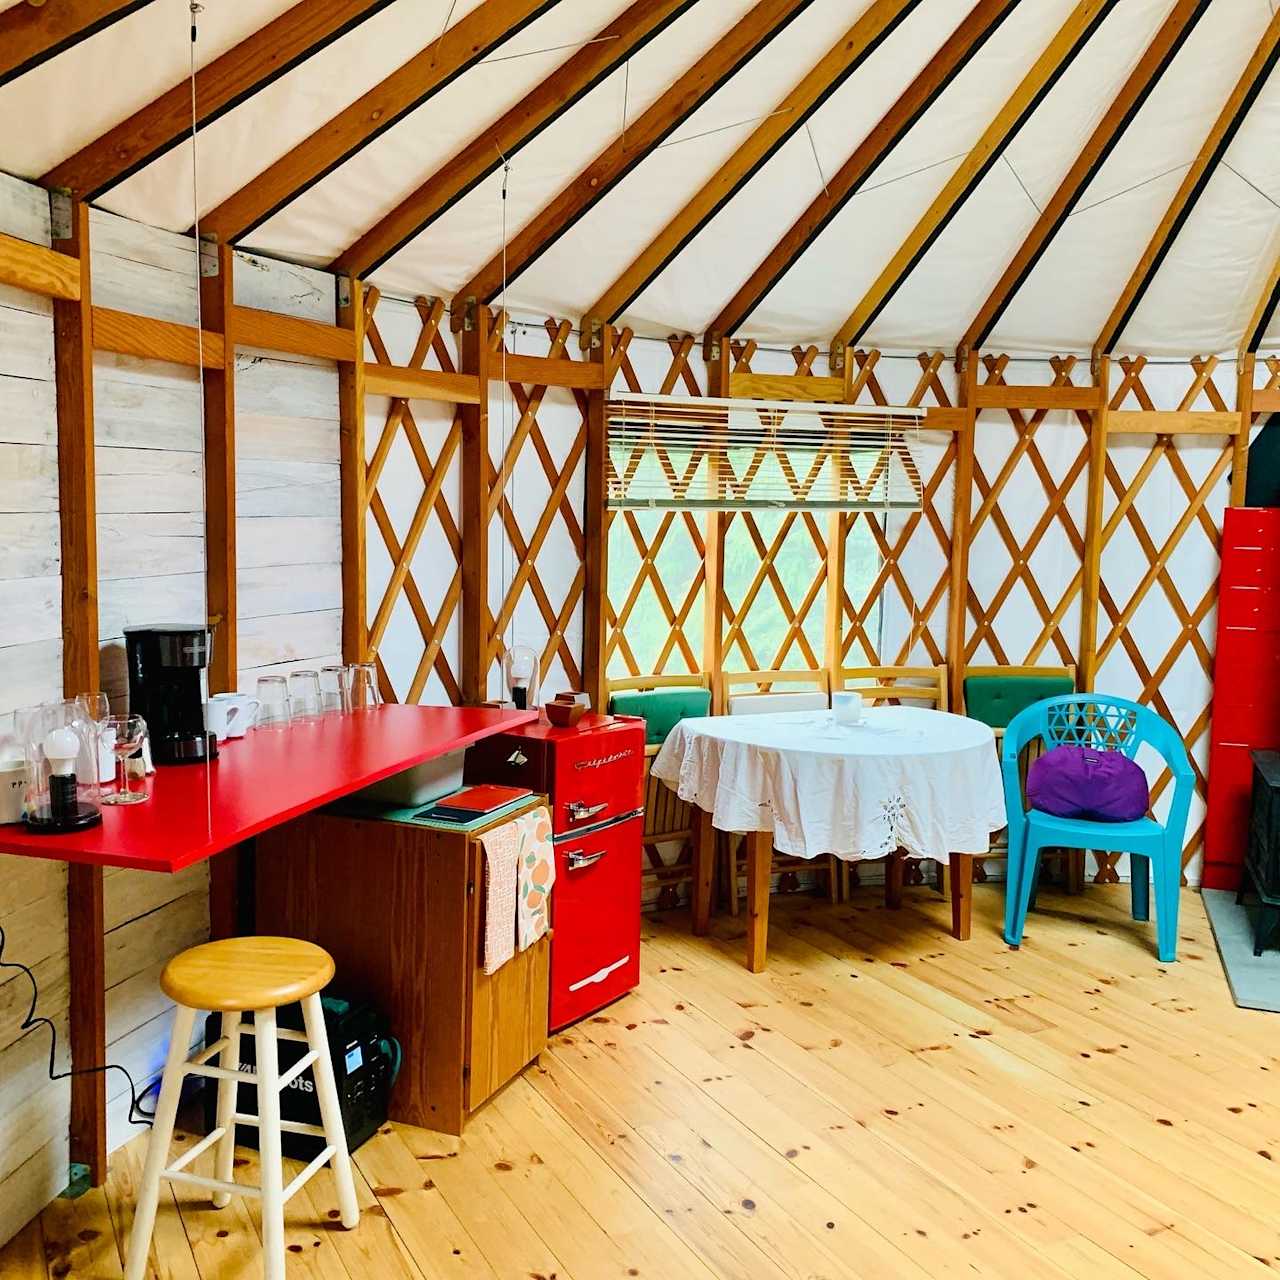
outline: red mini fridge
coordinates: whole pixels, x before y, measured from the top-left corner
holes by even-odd
[[[1280,509],[1228,508],[1224,518],[1208,778],[1208,797],[1202,882],[1203,888],[1236,890],[1240,884],[1247,838],[1253,750],[1280,750],[1280,681],[1275,677],[1280,664]]]
[[[467,751],[466,781],[521,786],[547,794],[551,803],[557,879],[551,896],[553,933],[550,952],[550,1030],[556,1031],[603,1007],[639,985],[639,962],[645,725],[641,718],[586,714],[574,728],[559,728],[542,721],[482,740]]]

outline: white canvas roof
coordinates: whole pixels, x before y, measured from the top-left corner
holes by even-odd
[[[984,346],[1021,353],[1088,350],[1276,9],[1276,0],[1213,0],[998,321]],[[890,350],[954,347],[1170,10],[1175,0],[1118,0],[859,341]],[[1022,0],[742,324],[739,331],[770,341],[828,341],[1072,10],[1075,0]],[[960,0],[923,0],[630,303],[619,318],[645,333],[702,332],[971,8]],[[578,317],[861,14],[868,0],[814,0],[505,289],[509,310]],[[247,249],[327,266],[402,199],[624,10],[627,0],[557,0],[484,58],[244,236]],[[1236,349],[1280,248],[1280,77],[1279,72],[1265,82],[1115,347],[1157,356]],[[190,55],[187,0],[154,0],[0,88],[0,170],[36,179],[187,76]],[[484,0],[395,0],[198,131],[194,194],[204,215]],[[508,159],[505,234],[512,236],[680,75],[756,7],[752,0],[696,0]],[[497,167],[367,277],[390,294],[452,296],[504,243],[503,168]],[[96,196],[96,204],[143,222],[183,232],[193,224],[193,147],[188,139]],[[196,51],[201,67],[290,8],[288,0],[203,0]],[[1273,318],[1264,346],[1280,346],[1280,318]]]

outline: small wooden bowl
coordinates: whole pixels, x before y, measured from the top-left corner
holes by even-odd
[[[557,727],[574,727],[581,719],[588,709],[585,705],[561,701],[551,701],[544,704],[544,710],[550,723]]]

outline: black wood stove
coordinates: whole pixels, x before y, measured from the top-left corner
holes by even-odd
[[[1251,883],[1260,900],[1260,911],[1255,929],[1254,954],[1259,957],[1280,922],[1280,752],[1259,750],[1251,753],[1253,767],[1250,814],[1244,871],[1237,900],[1242,901]]]

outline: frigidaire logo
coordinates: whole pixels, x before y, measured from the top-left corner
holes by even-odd
[[[625,749],[599,758],[577,762],[574,768],[579,769],[598,768],[628,758],[636,753],[631,749]]]
[[[314,1085],[313,1080],[298,1076],[289,1082],[286,1088],[295,1089],[308,1093],[314,1093]],[[242,1073],[253,1074],[256,1069],[254,1065],[241,1062],[239,1069]]]

